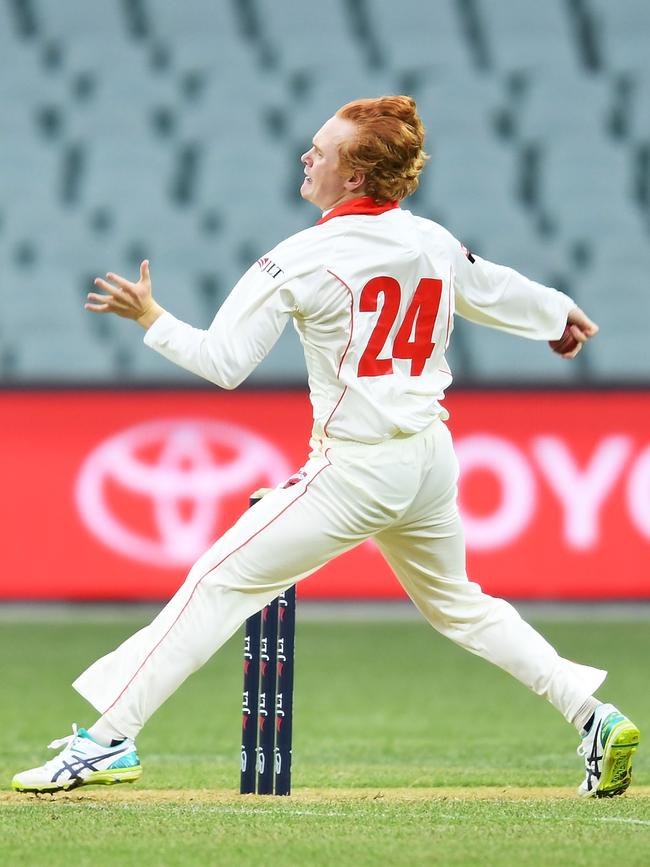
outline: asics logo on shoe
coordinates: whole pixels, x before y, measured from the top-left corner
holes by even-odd
[[[84,770],[95,771],[99,770],[97,764],[106,759],[112,757],[116,757],[126,752],[126,748],[118,751],[112,750],[103,754],[89,758],[73,754],[71,758],[74,760],[71,762],[63,760],[62,765],[57,771],[52,778],[52,782],[57,782],[61,774],[67,771],[71,779],[80,780],[82,779],[80,772]]]
[[[587,759],[587,786],[588,790],[592,790],[592,779],[594,779],[597,787],[601,774],[600,766],[603,758],[603,753],[598,750],[600,743],[600,733],[602,723],[600,720],[594,734],[593,745],[592,750]]]

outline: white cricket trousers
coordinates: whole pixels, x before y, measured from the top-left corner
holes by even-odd
[[[372,445],[329,440],[312,443],[313,450],[298,483],[275,489],[244,514],[193,566],[184,583],[155,620],[80,675],[73,685],[120,733],[134,738],[150,717],[192,672],[196,671],[232,636],[248,616],[261,609],[278,594],[340,554],[373,536],[381,551],[416,606],[433,627],[459,645],[504,669],[534,692],[548,699],[569,721],[604,680],[606,672],[565,660],[506,602],[487,595],[466,576],[464,537],[456,503],[458,468],[448,428],[438,419],[422,432]]]

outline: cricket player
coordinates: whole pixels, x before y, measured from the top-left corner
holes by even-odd
[[[62,751],[43,766],[16,774],[12,787],[21,792],[50,792],[90,784],[134,781],[142,773],[134,739],[155,710],[226,642],[249,616],[334,557],[372,537],[416,606],[433,627],[461,646],[504,669],[550,703],[579,731],[586,772],[578,791],[584,797],[622,794],[630,783],[632,757],[640,739],[637,727],[616,708],[593,697],[607,672],[562,658],[507,602],[490,597],[466,576],[464,537],[457,506],[458,469],[442,397],[452,378],[445,356],[456,314],[476,323],[535,340],[563,340],[563,357],[572,359],[599,329],[568,296],[473,254],[440,225],[412,214],[399,204],[416,189],[425,162],[424,129],[413,100],[405,95],[351,101],[325,122],[302,159],[305,174],[299,193],[322,212],[316,224],[286,239],[252,265],[231,292],[207,330],[196,329],[162,308],[153,297],[148,260],[142,262],[137,283],[109,272],[88,295],[86,310],[133,319],[146,330],[144,343],[170,360],[225,389],[235,389],[265,357],[291,319],[304,348],[314,420],[308,460],[301,471],[250,509],[195,563],[181,587],[153,622],[81,673],[73,685],[100,713],[95,723],[49,745]]]

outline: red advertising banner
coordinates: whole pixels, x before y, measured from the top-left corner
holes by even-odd
[[[0,392],[0,421],[2,428],[0,515],[2,522],[1,599],[164,599],[174,593],[190,565],[247,507],[248,494],[260,486],[272,486],[291,476],[306,460],[311,419],[308,397],[300,392],[148,391]],[[595,599],[650,598],[650,395],[639,392],[458,392],[446,401],[462,472],[459,498],[467,535],[469,575],[492,594],[521,599]],[[364,543],[303,582],[300,595],[315,598],[399,598],[404,594],[373,543]]]

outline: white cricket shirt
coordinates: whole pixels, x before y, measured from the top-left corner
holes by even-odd
[[[440,403],[452,378],[445,356],[453,325],[454,312],[473,322],[532,339],[558,339],[563,332],[573,301],[562,293],[529,280],[513,270],[473,256],[444,227],[399,208],[395,202],[380,205],[365,196],[332,209],[314,226],[287,238],[256,262],[237,283],[207,330],[197,329],[165,312],[147,331],[144,342],[173,362],[229,390],[240,384],[268,353],[291,318],[304,348],[314,420],[314,436],[372,443],[423,429],[439,415],[447,416]]]

